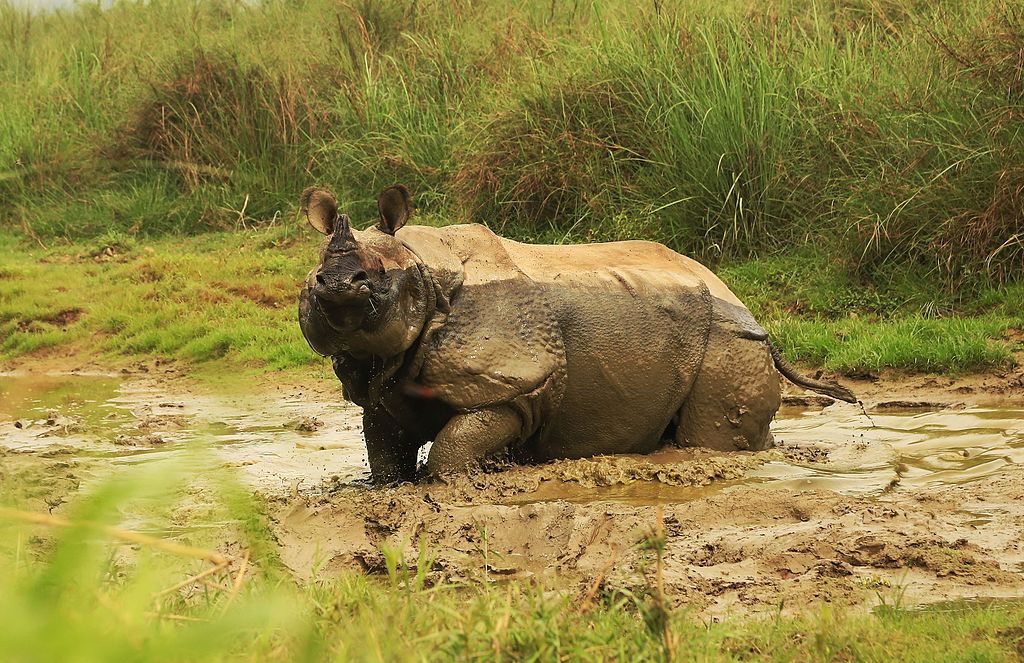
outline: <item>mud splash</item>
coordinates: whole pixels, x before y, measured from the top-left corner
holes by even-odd
[[[672,599],[708,616],[776,610],[780,603],[798,606],[819,600],[867,607],[897,592],[906,605],[948,600],[1015,597],[1024,590],[1024,409],[924,406],[904,398],[901,407],[860,407],[819,402],[782,410],[773,428],[779,446],[769,452],[748,454],[672,448],[647,456],[611,456],[526,467],[491,468],[444,482],[369,488],[357,409],[341,402],[335,385],[326,381],[307,387],[225,383],[199,385],[180,376],[0,373],[0,473],[30,476],[28,498],[37,509],[59,509],[66,496],[109,474],[184,452],[194,444],[207,444],[254,491],[270,499],[282,559],[302,578],[349,569],[376,572],[384,568],[381,546],[404,549],[407,563],[415,566],[420,544],[438,551],[433,574],[453,578],[465,577],[539,579],[564,591],[640,589],[650,581],[651,558],[643,542],[650,534],[660,505],[667,534],[665,579]]]

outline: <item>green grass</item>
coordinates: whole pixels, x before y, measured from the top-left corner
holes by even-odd
[[[0,274],[0,358],[11,359],[57,346],[108,359],[168,357],[190,363],[245,365],[257,370],[296,368],[322,363],[303,340],[295,317],[299,286],[316,259],[319,236],[289,217],[270,228],[141,241],[113,232],[91,241],[43,250],[16,236],[0,234],[0,250],[10,257]],[[949,373],[986,370],[1011,364],[1021,344],[1013,334],[1024,327],[1024,285],[992,286],[967,299],[954,292],[924,291],[918,281],[892,283],[886,288],[866,286],[829,267],[828,256],[810,254],[800,257],[751,261],[722,271],[723,278],[750,307],[791,360],[837,372],[857,373],[888,368]]]
[[[845,373],[877,372],[891,367],[911,372],[961,373],[1009,365],[1015,361],[1014,354],[1023,348],[1018,334],[1024,326],[1024,284],[986,285],[971,291],[938,288],[927,279],[905,272],[883,283],[858,282],[823,254],[807,250],[799,255],[750,261],[720,270],[720,275],[755,314],[789,358],[808,365]]]
[[[147,245],[120,242],[108,236],[97,243],[71,246],[52,251],[34,250],[7,237],[0,245],[12,258],[0,281],[0,356],[14,357],[57,345],[80,347],[86,355],[108,354],[125,357],[161,357],[200,362],[222,358],[264,369],[281,369],[312,364],[319,360],[302,337],[296,322],[298,289],[315,255],[316,239],[282,227],[252,232],[203,236],[186,240],[159,240]]]
[[[499,7],[488,3],[267,1],[256,3],[120,2],[103,12],[90,5],[36,16],[0,0],[0,225],[7,277],[0,277],[0,353],[9,358],[78,341],[123,356],[157,355],[202,361],[223,356],[276,369],[313,362],[291,319],[296,282],[310,263],[309,241],[291,226],[297,193],[312,182],[330,185],[354,220],[372,219],[376,192],[397,180],[412,185],[421,216],[433,224],[475,219],[515,238],[556,243],[633,238],[660,240],[713,266],[772,331],[791,358],[837,370],[981,370],[1009,362],[1024,300],[1024,135],[1019,130],[1024,92],[1019,79],[1024,13],[1013,3],[810,0],[642,5],[615,0],[579,4],[521,0]],[[89,255],[111,245],[115,260],[94,263]]]
[[[768,325],[769,331],[791,357],[803,363],[845,373],[877,372],[889,368],[904,369],[910,372],[933,372],[960,373],[984,367],[1004,366],[1014,361],[1009,345],[992,341],[1003,336],[1008,328],[1007,320],[992,316],[967,319],[931,319],[920,316],[908,316],[891,321],[871,322],[856,318],[834,322],[808,320],[777,322]]]
[[[397,551],[383,549],[387,569],[372,575],[347,573],[297,586],[280,564],[262,507],[236,484],[232,474],[198,447],[174,461],[127,465],[114,477],[96,483],[61,509],[72,526],[57,530],[25,524],[8,512],[0,514],[0,621],[0,648],[6,660],[146,661],[309,660],[397,661],[498,660],[661,661],[672,660],[887,661],[1014,661],[1021,648],[1024,610],[1019,603],[947,610],[906,611],[890,598],[876,614],[852,614],[826,606],[809,606],[795,616],[769,615],[704,624],[682,606],[671,610],[660,604],[653,588],[625,591],[608,587],[591,602],[566,589],[554,590],[539,582],[491,582],[482,576],[455,582],[439,581],[431,571],[430,551],[425,549],[414,566],[406,566]],[[181,553],[148,542],[126,546],[102,528],[128,521],[135,530],[150,531],[201,552],[218,548],[234,558],[230,576],[214,574],[215,585],[184,591],[162,591],[211,566],[188,551]],[[3,485],[2,503],[17,506],[18,479],[12,472]],[[250,560],[237,592],[232,589],[245,553]]]

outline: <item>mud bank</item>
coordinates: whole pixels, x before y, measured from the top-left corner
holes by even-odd
[[[284,561],[302,578],[351,570],[382,574],[385,563],[383,549],[401,550],[405,565],[416,567],[422,548],[434,551],[433,575],[442,579],[531,580],[585,597],[622,590],[640,593],[653,585],[656,563],[650,544],[660,511],[666,538],[662,568],[669,599],[705,619],[761,613],[798,612],[822,601],[866,611],[883,603],[910,606],[973,598],[1019,598],[1024,591],[1024,412],[1015,401],[1012,375],[990,390],[927,377],[923,384],[877,383],[861,408],[794,393],[774,425],[778,448],[759,454],[719,454],[698,449],[669,449],[648,457],[608,457],[478,473],[433,484],[374,488],[342,487],[275,503],[275,528]],[[971,400],[1001,407],[978,408]]]
[[[537,579],[546,585],[585,595],[596,591],[637,590],[652,586],[655,562],[647,544],[661,508],[666,537],[663,573],[669,598],[707,618],[754,612],[797,611],[816,601],[871,608],[883,601],[913,605],[970,597],[1019,597],[1024,591],[1024,468],[1014,465],[988,477],[962,485],[942,484],[861,497],[820,489],[801,491],[745,481],[741,467],[710,470],[704,461],[674,463],[674,473],[692,472],[692,486],[682,488],[642,478],[584,502],[570,484],[541,491],[532,487],[569,469],[557,463],[545,468],[516,469],[497,475],[468,477],[446,484],[378,489],[349,489],[277,504],[275,528],[284,561],[302,578],[350,569],[384,572],[383,546],[403,550],[405,563],[415,568],[421,544],[436,552],[435,575],[447,579]],[[594,461],[594,465],[619,464],[614,460]],[[638,503],[638,495],[660,505]]]
[[[649,456],[613,456],[528,467],[496,467],[447,481],[376,488],[368,486],[357,409],[341,402],[336,385],[327,379],[300,386],[278,380],[198,382],[172,366],[151,366],[120,372],[36,368],[0,375],[0,476],[16,478],[25,507],[59,514],[73,495],[108,475],[205,445],[219,461],[215,471],[236,474],[249,489],[268,500],[281,560],[301,579],[353,570],[377,574],[385,569],[384,549],[401,550],[406,565],[417,565],[421,549],[431,553],[433,579],[525,580],[583,597],[620,590],[646,591],[656,569],[650,541],[660,511],[666,539],[662,566],[669,599],[705,618],[799,610],[820,601],[867,609],[884,601],[913,605],[963,598],[1004,598],[1024,595],[1024,409],[1013,403],[1012,374],[996,383],[1006,389],[965,391],[954,384],[876,383],[863,408],[793,393],[773,426],[778,446],[769,452],[722,454],[699,449],[667,449]]]

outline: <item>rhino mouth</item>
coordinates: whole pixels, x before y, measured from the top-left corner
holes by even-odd
[[[326,304],[333,306],[349,307],[365,303],[372,298],[372,290],[366,282],[351,286],[339,288],[329,288],[322,286],[315,287],[312,294],[320,301]]]
[[[357,287],[339,292],[323,292],[318,288],[313,290],[313,300],[329,324],[340,331],[351,330],[357,328],[376,315],[382,308],[377,296],[366,284],[362,284]]]

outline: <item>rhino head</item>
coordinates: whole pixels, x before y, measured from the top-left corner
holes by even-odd
[[[311,225],[327,238],[321,247],[318,265],[309,272],[299,299],[299,321],[303,334],[314,351],[325,356],[345,352],[362,356],[394,357],[409,348],[418,337],[426,321],[428,304],[425,279],[415,257],[395,236],[411,216],[411,195],[406,187],[399,185],[383,190],[378,200],[379,221],[376,225],[364,231],[354,230],[347,214],[339,214],[337,200],[328,190],[313,187],[306,189],[300,199],[301,210]]]

